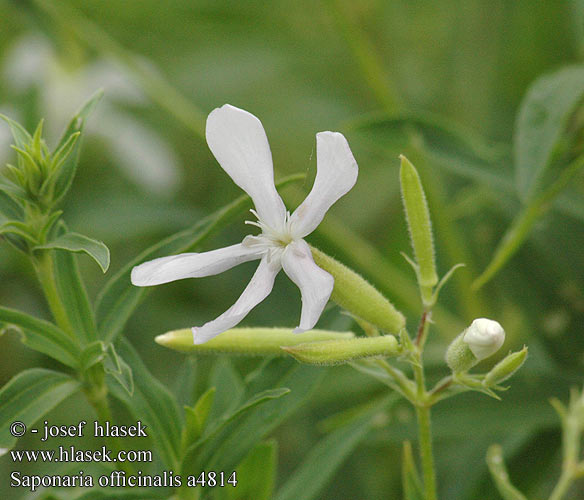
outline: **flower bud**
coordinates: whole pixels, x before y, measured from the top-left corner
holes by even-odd
[[[463,340],[469,347],[476,359],[480,361],[488,357],[497,352],[504,342],[505,338],[505,333],[500,324],[496,321],[484,318],[480,318],[474,320],[464,334]]]
[[[179,351],[195,354],[226,354],[256,356],[274,355],[281,356],[286,354],[280,346],[293,346],[297,344],[320,341],[345,340],[355,337],[352,332],[340,332],[320,330],[313,330],[300,334],[294,334],[290,328],[235,328],[225,332],[203,344],[194,344],[191,329],[186,329],[171,331],[156,337],[155,341],[162,346]]]
[[[495,321],[483,318],[479,318],[474,320],[470,326],[454,339],[447,350],[446,357],[446,362],[453,372],[457,373],[467,371],[479,362],[495,353],[503,344],[505,336],[505,332],[499,323]]]

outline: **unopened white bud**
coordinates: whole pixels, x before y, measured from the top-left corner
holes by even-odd
[[[464,334],[463,340],[468,346],[477,360],[480,361],[490,356],[499,350],[505,339],[505,332],[501,325],[496,321],[484,318],[479,318],[474,320],[470,326],[466,330]]]

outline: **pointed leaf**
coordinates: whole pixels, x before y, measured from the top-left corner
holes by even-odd
[[[422,484],[413,456],[412,447],[410,441],[406,441],[403,443],[402,466],[402,483],[404,494],[404,500],[424,500]]]
[[[32,137],[20,124],[15,121],[4,115],[0,114],[0,119],[4,120],[9,126],[11,130],[16,146],[20,148],[24,148],[24,147],[32,142]]]
[[[22,312],[8,308],[0,307],[0,323],[16,328],[21,334],[22,341],[27,347],[45,354],[72,368],[77,368],[81,354],[81,350],[78,344],[64,332],[54,324],[28,315]]]
[[[365,437],[372,428],[375,417],[381,409],[378,405],[373,411],[324,437],[309,453],[303,460],[301,465],[297,468],[277,493],[274,500],[311,500],[316,499],[321,491],[329,482],[339,467]]]
[[[228,425],[198,448],[194,448],[195,453],[187,454],[183,466],[183,470],[233,470],[254,446],[259,442],[284,420],[291,413],[306,401],[325,374],[326,370],[286,363],[285,366],[293,366],[274,385],[272,377],[270,383],[280,389],[289,388],[290,392],[283,398],[256,400],[256,407],[232,421]],[[260,388],[259,377],[253,385]]]
[[[19,221],[23,219],[24,213],[22,207],[8,194],[2,190],[2,186],[0,183],[0,224],[7,221]]]
[[[20,373],[9,381],[0,391],[0,454],[4,453],[14,446],[17,440],[10,432],[10,427],[13,422],[19,421],[29,427],[64,400],[80,389],[81,383],[67,375],[50,370],[35,368]]]
[[[113,345],[114,344],[108,344],[105,348],[104,368],[105,372],[113,376],[124,390],[128,393],[129,396],[132,396],[134,392],[134,383],[132,370],[128,365],[117,353]]]
[[[134,392],[132,396],[122,389],[117,382],[109,385],[113,395],[124,403],[136,418],[140,419],[148,428],[146,432],[153,441],[164,464],[172,470],[177,470],[178,460],[180,449],[180,442],[182,422],[182,415],[173,396],[147,369],[134,349],[127,341],[123,340],[118,346],[118,355],[122,357],[132,370],[134,378]]]
[[[522,199],[526,200],[537,194],[558,176],[562,163],[555,165],[554,156],[568,126],[568,122],[584,96],[584,65],[567,67],[538,79],[529,89],[521,105],[516,124],[514,151],[517,187]]]
[[[37,246],[36,245],[35,250],[46,249],[60,249],[75,253],[84,252],[95,260],[101,268],[104,273],[107,271],[110,261],[110,252],[106,245],[102,242],[74,232],[69,232],[59,236],[46,244]]]
[[[81,278],[77,262],[77,257],[73,253],[58,249],[53,252],[52,258],[55,271],[55,279],[58,292],[65,307],[69,319],[77,337],[81,339],[81,344],[88,344],[97,339],[97,329],[93,312],[85,286]]]
[[[72,149],[63,163],[60,168],[58,177],[55,181],[54,199],[56,203],[63,198],[70,187],[76,172],[81,145],[81,140],[77,139]],[[96,106],[103,95],[103,91],[99,90],[82,106],[71,120],[54,152],[57,152],[63,148],[72,135],[82,131],[86,120]]]
[[[182,442],[182,448],[184,449],[196,441],[203,433],[213,402],[216,391],[216,387],[211,387],[198,399],[193,408],[185,406],[185,425],[183,429]]]
[[[79,365],[81,370],[85,371],[87,370],[96,364],[104,360],[106,356],[106,351],[105,344],[101,341],[96,341],[86,346],[81,355]]]
[[[216,392],[213,401],[209,416],[209,424],[213,426],[222,419],[227,417],[233,413],[240,403],[244,394],[244,389],[243,382],[240,375],[235,369],[230,359],[226,358],[219,358],[213,367],[212,373],[210,374],[209,385],[216,388]]]
[[[200,221],[189,229],[176,233],[144,251],[132,260],[110,279],[99,295],[96,306],[98,325],[101,337],[111,341],[121,332],[127,321],[146,293],[147,289],[133,286],[130,279],[130,274],[133,267],[143,262],[159,257],[171,255],[193,250],[210,236],[226,225],[236,216],[251,208],[251,200],[245,195]],[[305,175],[294,175],[286,178],[275,185],[279,187],[283,187],[290,183],[303,179]]]
[[[97,330],[93,310],[84,284],[81,278],[77,263],[77,257],[69,251],[55,249],[48,258],[52,259],[52,263],[54,270],[55,281],[58,293],[72,328],[81,344],[85,345],[97,340]],[[60,221],[55,231],[57,240],[62,236],[69,234],[64,223]]]
[[[277,463],[277,442],[273,440],[257,444],[236,468],[238,482],[236,488],[226,488],[228,500],[269,500],[273,498],[273,492],[275,484]]]

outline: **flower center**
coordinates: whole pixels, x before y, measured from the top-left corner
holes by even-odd
[[[262,221],[257,213],[254,209],[250,209],[250,211],[257,219],[257,221],[245,221],[246,224],[255,226],[261,229],[262,233],[255,238],[266,240],[264,243],[268,246],[275,247],[273,246],[284,248],[295,239],[291,230],[290,217],[290,213],[286,212],[285,218],[280,228],[274,228],[268,225],[263,221]]]

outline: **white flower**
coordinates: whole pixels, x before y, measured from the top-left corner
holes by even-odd
[[[281,268],[301,290],[302,306],[300,324],[294,332],[301,332],[314,328],[331,294],[334,283],[333,277],[315,264],[309,247],[303,238],[314,231],[330,207],[353,187],[357,179],[358,167],[347,142],[342,134],[328,131],[317,133],[317,174],[312,190],[300,206],[290,215],[275,188],[271,153],[265,132],[259,119],[243,110],[227,104],[212,111],[207,119],[206,138],[211,151],[223,169],[252,199],[256,209],[251,211],[258,220],[250,223],[262,229],[259,235],[245,237],[241,243],[204,253],[189,253],[156,259],[137,266],[132,270],[131,278],[133,285],[150,286],[185,278],[215,275],[246,261],[259,259],[260,263],[250,282],[234,305],[216,319],[193,329],[195,344],[201,344],[238,324],[253,308],[267,297],[273,288],[275,278]]]
[[[480,361],[494,354],[503,345],[505,338],[505,332],[501,325],[496,321],[484,318],[478,318],[473,321],[466,331],[463,338],[464,342],[468,345],[476,359]]]

